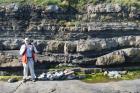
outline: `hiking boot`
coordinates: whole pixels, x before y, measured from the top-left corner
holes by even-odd
[[[38,79],[36,76],[35,80],[37,81]]]

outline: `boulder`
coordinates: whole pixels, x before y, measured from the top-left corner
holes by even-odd
[[[18,79],[14,78],[12,78],[8,80],[8,83],[13,83],[18,81]]]
[[[117,64],[121,64],[125,62],[125,57],[123,55],[119,55],[111,53],[112,54],[108,54],[97,58],[96,65],[106,65]]]
[[[125,75],[129,72],[127,71],[117,71],[120,73],[118,74]]]
[[[46,73],[42,73],[38,78],[39,79],[54,80],[61,80],[65,79],[69,80],[77,78],[76,77],[73,73],[75,72],[71,70],[66,69],[68,70],[60,71],[50,71]]]
[[[46,77],[46,73],[42,73],[42,74],[38,76],[38,79],[42,79]]]
[[[52,52],[63,52],[64,50],[64,42],[62,41],[58,41],[52,40],[47,43],[48,47],[47,45],[47,51]]]
[[[50,12],[56,12],[56,14],[59,10],[59,6],[57,5],[49,5],[47,6],[45,11]]]
[[[114,79],[120,78],[123,76],[121,75],[126,75],[127,73],[127,71],[119,71],[113,70],[111,71],[105,71],[104,74],[105,75],[109,77],[110,78],[116,78]]]
[[[116,78],[121,78],[121,73],[120,75],[118,71],[109,71],[108,74],[109,78],[113,78],[118,79]]]
[[[96,65],[105,65],[103,66],[107,65],[120,64],[121,64],[127,61],[128,62],[139,62],[140,58],[139,59],[140,55],[140,48],[126,48],[128,49],[123,49],[115,51],[111,53],[101,56],[97,58]]]
[[[131,57],[140,57],[140,49],[138,48],[127,48],[129,49],[124,49],[126,56]]]

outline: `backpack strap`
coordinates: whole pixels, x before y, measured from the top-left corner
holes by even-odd
[[[32,49],[32,51],[30,52],[35,53],[34,49],[34,45],[32,44],[31,43]],[[27,49],[27,45],[25,43],[25,50],[23,54],[25,53]]]
[[[25,44],[25,49],[23,54],[25,54],[27,49],[27,45],[25,43],[24,46]]]
[[[31,43],[32,47],[32,52],[35,53],[34,49],[34,45],[32,44]]]

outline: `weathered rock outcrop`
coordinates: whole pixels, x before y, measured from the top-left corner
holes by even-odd
[[[128,62],[138,62],[139,58],[140,37],[140,33],[139,10],[132,6],[129,10],[126,6],[122,6],[118,4],[98,4],[94,6],[88,4],[87,11],[78,12],[77,10],[71,7],[65,9],[56,5],[50,5],[46,7],[43,7],[31,5],[19,5],[12,3],[14,4],[2,5],[0,8],[0,50],[3,52],[11,50],[19,50],[20,46],[24,43],[22,39],[26,37],[30,37],[34,40],[33,42],[39,51],[40,54],[38,59],[44,62],[56,62],[60,63],[64,62],[65,57],[64,52],[64,45],[67,44],[66,48],[68,51],[69,55],[67,55],[68,59],[71,63],[75,64],[94,65],[105,65],[120,64]],[[9,66],[9,63],[14,61],[12,60],[17,60],[18,52],[14,53],[10,53],[15,57],[8,59],[6,54],[1,56],[0,61],[1,59],[1,66]]]
[[[139,62],[140,58],[140,48],[127,48],[129,49],[124,49],[116,51],[113,52],[102,56],[97,58],[96,65],[108,65],[115,64],[119,64],[127,62],[129,63],[130,62]]]
[[[106,39],[102,38],[104,39],[98,38],[89,39],[85,40],[80,40],[76,42],[78,42],[77,45],[77,52],[93,51],[97,51],[108,50],[121,48],[134,47],[138,47],[140,43],[139,40],[140,42],[140,37],[138,36],[125,36],[121,37],[107,38]]]
[[[48,42],[47,51],[54,52],[63,52],[64,48],[64,42],[62,41],[50,41]]]
[[[87,27],[88,31],[95,31],[110,30],[121,30],[125,31],[132,30],[139,30],[140,28],[139,23],[131,22],[108,22],[110,23],[106,22],[90,22],[92,23],[87,23]]]
[[[121,48],[134,47],[139,47],[140,45],[140,36],[121,36],[123,37],[106,38],[94,38],[83,40],[85,39],[76,40],[72,42],[73,41],[67,41],[51,40],[34,40],[33,42],[40,51],[44,52],[46,51],[54,53],[57,52],[55,53],[60,53],[64,52],[64,44],[67,43],[67,48],[70,53],[82,52],[91,51],[96,51],[109,50]],[[19,49],[22,44],[24,43],[23,39],[2,39],[0,40],[2,48],[2,49],[9,50],[15,50]]]
[[[72,38],[77,39],[72,35],[76,34],[75,36],[80,36],[81,32],[92,31],[114,30],[139,30],[139,22],[135,21],[131,22],[129,21],[127,22],[123,21],[125,18],[130,19],[129,16],[123,16],[124,15],[130,15],[127,13],[131,13],[131,15],[137,16],[137,19],[131,19],[136,21],[139,17],[139,10],[133,7],[131,8],[133,9],[126,9],[126,7],[125,6],[121,6],[117,4],[100,4],[93,7],[92,8],[90,4],[87,8],[88,12],[95,10],[96,10],[95,14],[91,13],[90,14],[84,13],[85,14],[76,12],[74,9],[63,9],[56,5],[50,5],[46,7],[42,7],[30,5],[19,5],[15,3],[12,4],[6,5],[1,5],[0,10],[0,33],[1,33],[0,37],[6,36],[8,37],[12,37],[16,36],[21,37],[30,36],[33,38],[54,39],[57,34],[62,35],[58,37],[60,37],[64,36],[69,33],[73,36]],[[65,37],[67,38],[61,38],[66,40],[71,39],[71,38]],[[75,20],[77,22],[71,22],[71,20]],[[83,34],[81,37],[78,37],[78,39],[82,38]],[[62,21],[60,20],[64,20],[64,22]],[[122,19],[121,14],[123,17]],[[87,35],[90,36],[92,35]]]
[[[86,67],[86,65],[99,65],[104,66],[118,64],[122,64],[126,63],[124,64],[134,63],[138,63],[140,59],[140,48],[125,48],[127,49],[123,49],[119,50],[109,53],[106,54],[101,56],[90,58],[86,57],[83,55],[76,54],[70,55],[68,56],[70,60],[70,63],[82,65],[83,63]],[[11,66],[9,67],[14,66],[21,66],[21,65],[18,61],[18,54],[17,56],[18,52],[18,51],[13,52],[11,51],[12,52],[8,51],[10,52],[5,51],[4,54],[1,54],[1,64],[0,66],[2,67]],[[52,63],[56,62],[57,63],[61,63],[65,61],[65,55],[63,54],[56,54],[50,53],[46,55],[42,54],[44,55],[39,55],[37,56],[37,60],[42,61],[43,63],[47,62],[51,63],[52,61]]]
[[[136,61],[134,62],[138,61],[139,57],[139,49],[135,48],[130,49],[122,49],[122,48],[128,48],[135,47],[139,47],[140,43],[140,37],[138,36],[123,36],[124,37],[105,38],[107,39],[101,38],[93,38],[85,40],[83,39],[72,42],[73,41],[68,41],[50,40],[34,40],[34,42],[33,42],[36,46],[40,53],[44,53],[43,54],[40,58],[39,56],[39,60],[50,62],[64,62],[65,57],[64,52],[64,46],[65,42],[67,44],[66,48],[68,49],[69,56],[68,56],[70,61],[73,63],[80,64],[89,64],[89,62],[90,62],[97,65],[103,65],[120,64],[126,62],[129,58],[134,60],[129,60],[131,62]],[[1,41],[2,49],[9,50],[16,50],[20,48],[21,44],[23,44],[23,40],[21,39],[15,40],[17,39],[6,39],[8,40],[1,39]],[[18,53],[16,51],[15,54],[11,54],[17,57]],[[114,51],[118,49],[121,49],[123,50]],[[4,61],[2,62],[8,62],[6,61],[2,60]],[[97,62],[96,60],[97,57]],[[113,53],[110,53],[111,52]],[[134,59],[133,58],[134,56]]]
[[[0,67],[17,67],[22,65],[20,64],[18,59],[16,55],[15,57],[15,54],[13,54],[7,53],[9,54],[2,52],[0,54]]]

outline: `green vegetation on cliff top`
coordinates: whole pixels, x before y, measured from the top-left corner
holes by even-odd
[[[85,4],[90,3],[94,4],[103,3],[118,3],[122,5],[129,6],[133,6],[140,7],[140,0],[0,0],[0,4],[5,3],[17,3],[24,4],[22,3],[33,4],[43,6],[45,6],[51,4],[66,5],[70,5],[74,7],[80,7],[78,8],[83,7],[84,7]]]
[[[140,71],[138,68],[137,70],[133,70],[127,71],[129,72],[125,75],[121,75],[123,76],[120,78],[115,78],[117,79],[113,78],[110,78],[102,73],[91,74],[87,74],[79,73],[77,74],[85,76],[86,78],[82,80],[83,82],[90,83],[103,83],[113,81],[127,80],[129,80],[140,79]]]

